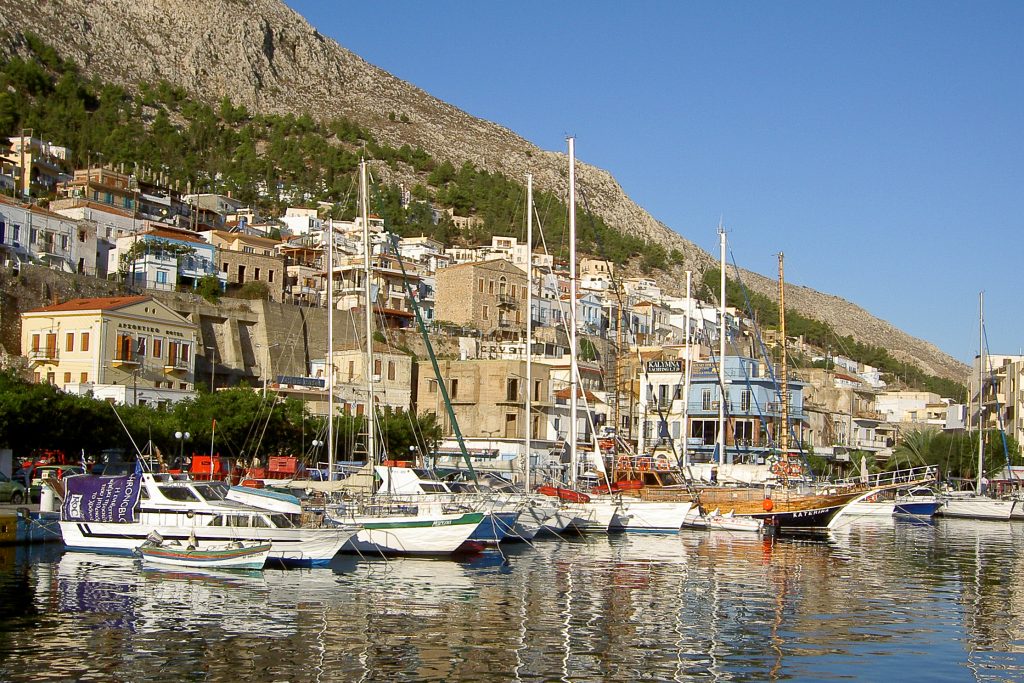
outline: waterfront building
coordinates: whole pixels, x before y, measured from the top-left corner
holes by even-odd
[[[244,208],[244,203],[227,195],[211,193],[202,193],[198,194],[189,194],[182,197],[183,201],[190,205],[193,216],[193,225],[206,225],[213,228],[224,228],[228,215],[235,215]]]
[[[62,199],[55,200],[51,209],[60,210],[84,206],[88,203],[128,214],[141,226],[144,221],[154,221],[176,225],[182,227],[188,225],[191,217],[191,210],[178,193],[164,185],[102,167],[75,170],[73,176],[57,188]]]
[[[197,326],[150,296],[76,299],[22,313],[22,355],[26,356],[35,381],[51,383],[70,393],[89,394],[127,404],[153,404],[172,403],[195,395],[195,357]]]
[[[437,287],[435,309],[436,320],[462,325],[475,325],[484,334],[508,334],[517,332],[525,326],[525,308],[527,277],[524,271],[506,260],[494,260],[467,263],[444,268],[436,273]]]
[[[126,282],[139,289],[154,289],[166,291],[194,288],[202,278],[213,275],[217,277],[223,290],[226,284],[227,274],[218,270],[216,263],[216,248],[192,231],[151,222],[143,232],[118,238],[111,257],[117,265],[117,270],[124,275]]]
[[[290,303],[302,305],[322,305],[321,295],[324,291],[326,280],[324,261],[324,250],[313,233],[293,238],[277,246],[277,251],[285,259],[286,277],[283,290],[284,300]]]
[[[322,221],[318,218],[318,210],[311,208],[288,207],[284,216],[279,219],[285,224],[287,233],[292,236],[304,236],[321,230]]]
[[[806,446],[813,448],[816,454],[842,461],[851,461],[850,454],[855,451],[874,453],[878,457],[886,457],[895,444],[896,428],[876,389],[861,377],[847,372],[820,368],[810,368],[801,373],[808,383],[805,392],[804,406],[807,416],[807,427],[804,437]]]
[[[376,253],[371,255],[371,270],[370,285],[376,314],[383,317],[383,323],[388,327],[406,327],[413,323],[414,316],[406,288],[407,284],[415,294],[420,293],[421,280],[417,268],[411,264],[400,264],[396,256],[384,253]],[[364,260],[362,256],[350,256],[335,261],[333,270],[335,303],[339,310],[350,310],[364,307],[365,287]]]
[[[17,195],[24,197],[52,193],[59,183],[67,179],[69,175],[63,171],[71,155],[71,149],[32,136],[23,134],[10,137],[10,149],[4,148],[0,154],[5,166],[11,173],[11,184]]]
[[[716,361],[704,360],[692,362],[690,394],[684,397],[684,360],[677,359],[647,360],[639,382],[638,408],[640,451],[672,440],[678,453],[682,450],[684,408],[689,419],[687,444],[691,462],[712,462],[719,431],[719,408],[723,395]],[[743,356],[731,355],[725,357],[726,453],[723,462],[763,463],[770,450],[777,447],[782,411],[775,380],[759,360]],[[804,410],[804,382],[792,380],[788,383],[789,404],[788,409],[793,446],[802,441],[806,417]]]
[[[497,359],[493,360],[438,360],[439,368],[461,431],[473,455],[482,459],[484,465],[491,469],[511,471],[513,464],[525,462],[524,441],[527,420],[525,412],[526,388],[526,361],[522,359],[510,360]],[[535,362],[532,369],[532,414],[529,423],[534,444],[531,456],[535,465],[545,463],[547,454],[557,441],[549,432],[549,418],[552,408],[551,375],[550,366]],[[429,365],[421,368],[418,374],[415,411],[420,415],[431,413],[436,415],[445,437],[440,452],[442,456],[458,454],[458,447],[436,378]]]
[[[406,264],[413,263],[428,273],[435,273],[439,270],[451,264],[451,258],[444,251],[444,244],[428,237],[421,236],[403,238],[399,241],[398,248],[399,253]]]
[[[413,361],[411,355],[376,342],[373,350],[372,381],[374,385],[375,407],[379,410],[384,408],[405,412],[411,410],[413,390]],[[336,350],[332,353],[335,385],[335,403],[340,404],[337,410],[348,414],[364,415],[366,411],[367,399],[367,364],[365,348],[353,344],[348,348]],[[314,363],[313,374],[320,377],[319,364]]]
[[[277,253],[276,249],[280,242],[274,239],[240,232],[229,232],[214,230],[200,233],[205,239],[217,249],[216,262],[225,281],[229,296],[248,282],[262,282],[267,288],[270,299],[280,302],[284,298],[285,258]]]
[[[107,247],[97,241],[97,228],[95,223],[87,221],[77,221],[45,209],[0,195],[0,249],[5,261],[12,265],[32,261],[36,261],[62,272],[104,276],[107,270]]]
[[[1024,355],[986,354],[986,367],[982,369],[983,382],[982,401],[984,410],[983,421],[986,429],[1002,429],[1015,438],[1019,444],[1024,445],[1024,367]],[[971,415],[971,428],[976,428],[977,422],[978,390],[978,368],[979,360],[977,355],[973,361],[972,370],[968,382],[968,393],[973,407]]]

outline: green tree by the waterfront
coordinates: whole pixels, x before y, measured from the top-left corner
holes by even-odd
[[[146,453],[151,442],[168,460],[184,452],[209,453],[212,436],[214,453],[235,459],[278,454],[302,456],[309,464],[326,457],[322,449],[315,453],[311,447],[313,439],[324,440],[326,418],[311,415],[300,400],[278,398],[275,393],[241,387],[211,393],[202,391],[193,399],[181,401],[164,410],[149,406],[113,406],[106,401],[66,393],[49,384],[28,382],[9,370],[0,372],[0,446],[11,448],[18,460],[38,450],[59,450],[75,460],[82,454],[95,456],[105,449],[121,448],[132,454],[136,446]],[[378,417],[385,457],[407,459],[412,445],[418,453],[432,453],[441,438],[441,430],[433,415],[418,417],[404,412],[385,410]],[[356,442],[365,429],[362,416],[341,415],[336,418],[337,459],[354,460],[358,454]],[[176,432],[188,432],[192,438],[184,444],[174,436]]]
[[[975,480],[978,475],[978,433],[948,432],[936,430],[921,429],[908,431],[901,439],[888,463],[889,470],[924,465],[936,465],[943,478],[966,479]],[[1005,468],[1007,461],[1003,443],[1003,435],[998,429],[984,431],[984,473],[990,478]],[[1006,449],[1010,455],[1012,465],[1016,455],[1020,453],[1020,446],[1012,436],[1006,435]]]

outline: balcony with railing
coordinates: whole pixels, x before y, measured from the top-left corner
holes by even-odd
[[[758,403],[754,401],[747,402],[733,401],[727,401],[725,407],[726,413],[731,417],[758,416],[770,418],[782,416],[782,404],[778,402]],[[687,405],[687,411],[690,416],[717,414],[719,410],[719,401],[690,401]],[[799,420],[806,417],[802,407],[790,404],[788,414],[791,419]],[[680,408],[682,402],[677,402]]]
[[[112,360],[113,367],[118,368],[124,367],[131,368],[135,368],[141,365],[142,358],[142,354],[138,354],[131,351],[119,351]]]
[[[58,351],[56,345],[49,346],[44,346],[33,348],[29,353],[29,358],[32,363],[50,363],[55,362],[58,358]]]
[[[165,360],[163,368],[164,372],[168,374],[177,373],[184,373],[190,371],[190,363],[186,360],[179,358],[169,358]]]
[[[501,308],[513,309],[517,309],[520,303],[517,298],[505,293],[497,294],[498,304]]]

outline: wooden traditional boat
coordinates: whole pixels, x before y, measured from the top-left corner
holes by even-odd
[[[209,545],[199,548],[191,544],[183,546],[176,542],[168,543],[150,538],[136,550],[144,564],[194,568],[204,568],[260,570],[264,567],[272,546],[272,543],[245,543],[238,541],[220,545]]]

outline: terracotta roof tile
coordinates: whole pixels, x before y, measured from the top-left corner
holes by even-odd
[[[202,244],[209,244],[205,240],[189,231],[182,231],[165,228],[155,227],[141,234],[161,238],[192,242]]]
[[[116,310],[137,303],[152,299],[146,295],[137,296],[103,297],[74,299],[62,303],[30,310],[25,313],[46,312],[67,312],[101,310]]]

